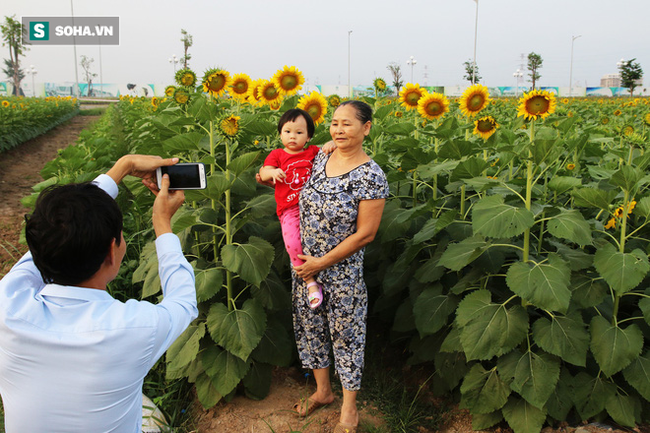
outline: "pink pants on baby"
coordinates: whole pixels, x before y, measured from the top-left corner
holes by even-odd
[[[289,208],[285,209],[279,217],[280,220],[285,247],[288,253],[293,266],[298,266],[304,263],[304,261],[298,258],[298,254],[302,254],[302,249],[300,233],[299,205],[296,205]]]

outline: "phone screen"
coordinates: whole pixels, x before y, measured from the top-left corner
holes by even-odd
[[[195,164],[186,164],[188,165],[180,164],[182,165],[165,166],[161,168],[162,174],[168,173],[170,180],[170,189],[196,189],[201,188],[201,183],[199,171],[199,166]]]

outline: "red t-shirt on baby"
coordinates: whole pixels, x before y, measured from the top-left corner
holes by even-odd
[[[277,205],[277,213],[279,217],[285,209],[298,204],[299,194],[303,186],[310,177],[314,158],[320,149],[314,145],[310,145],[301,152],[296,154],[291,154],[287,152],[282,148],[273,150],[267,157],[264,162],[264,166],[271,166],[282,169],[286,175],[284,182],[276,182],[275,187],[275,198]]]

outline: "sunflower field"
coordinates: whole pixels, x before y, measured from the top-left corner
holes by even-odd
[[[485,429],[505,420],[515,432],[539,432],[546,422],[610,418],[628,428],[647,421],[650,407],[650,355],[645,338],[650,335],[650,212],[648,135],[650,103],[647,99],[556,99],[553,94],[536,90],[516,99],[491,99],[485,86],[473,85],[459,99],[451,99],[409,83],[396,98],[365,98],[374,110],[374,121],[365,149],[387,174],[391,189],[377,238],[366,250],[366,274],[373,314],[390,325],[393,340],[408,343],[408,363],[430,365],[435,393],[460,395],[460,406],[471,411],[474,429]],[[199,80],[192,70],[177,71],[176,85],[166,88],[166,98],[123,98],[112,112],[113,128],[120,132],[100,145],[77,146],[44,169],[45,183],[74,181],[90,175],[69,163],[79,157],[109,163],[108,149],[138,153],[180,156],[182,161],[201,161],[208,167],[208,189],[186,192],[186,206],[177,213],[172,224],[196,273],[200,316],[171,347],[166,358],[167,378],[185,378],[195,385],[200,403],[209,408],[241,388],[250,398],[263,398],[269,391],[272,366],[288,366],[295,360],[290,307],[290,272],[271,189],[256,183],[255,175],[267,153],[280,145],[275,126],[284,110],[298,106],[308,111],[318,125],[311,145],[329,142],[328,120],[342,98],[297,94],[305,80],[298,69],[285,67],[266,81],[214,68]],[[121,204],[131,241],[121,282],[126,286],[143,287],[142,298],[161,296],[153,237],[147,214],[152,199],[138,182],[125,182],[128,193]]]
[[[8,150],[47,131],[56,126],[66,121],[78,113],[79,109],[76,98],[64,97],[27,98],[21,97],[0,97],[0,152]]]

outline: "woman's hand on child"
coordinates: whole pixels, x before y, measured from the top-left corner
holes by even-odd
[[[321,149],[322,152],[326,154],[329,154],[333,152],[337,147],[336,143],[334,141],[330,140],[330,141],[323,145]]]

